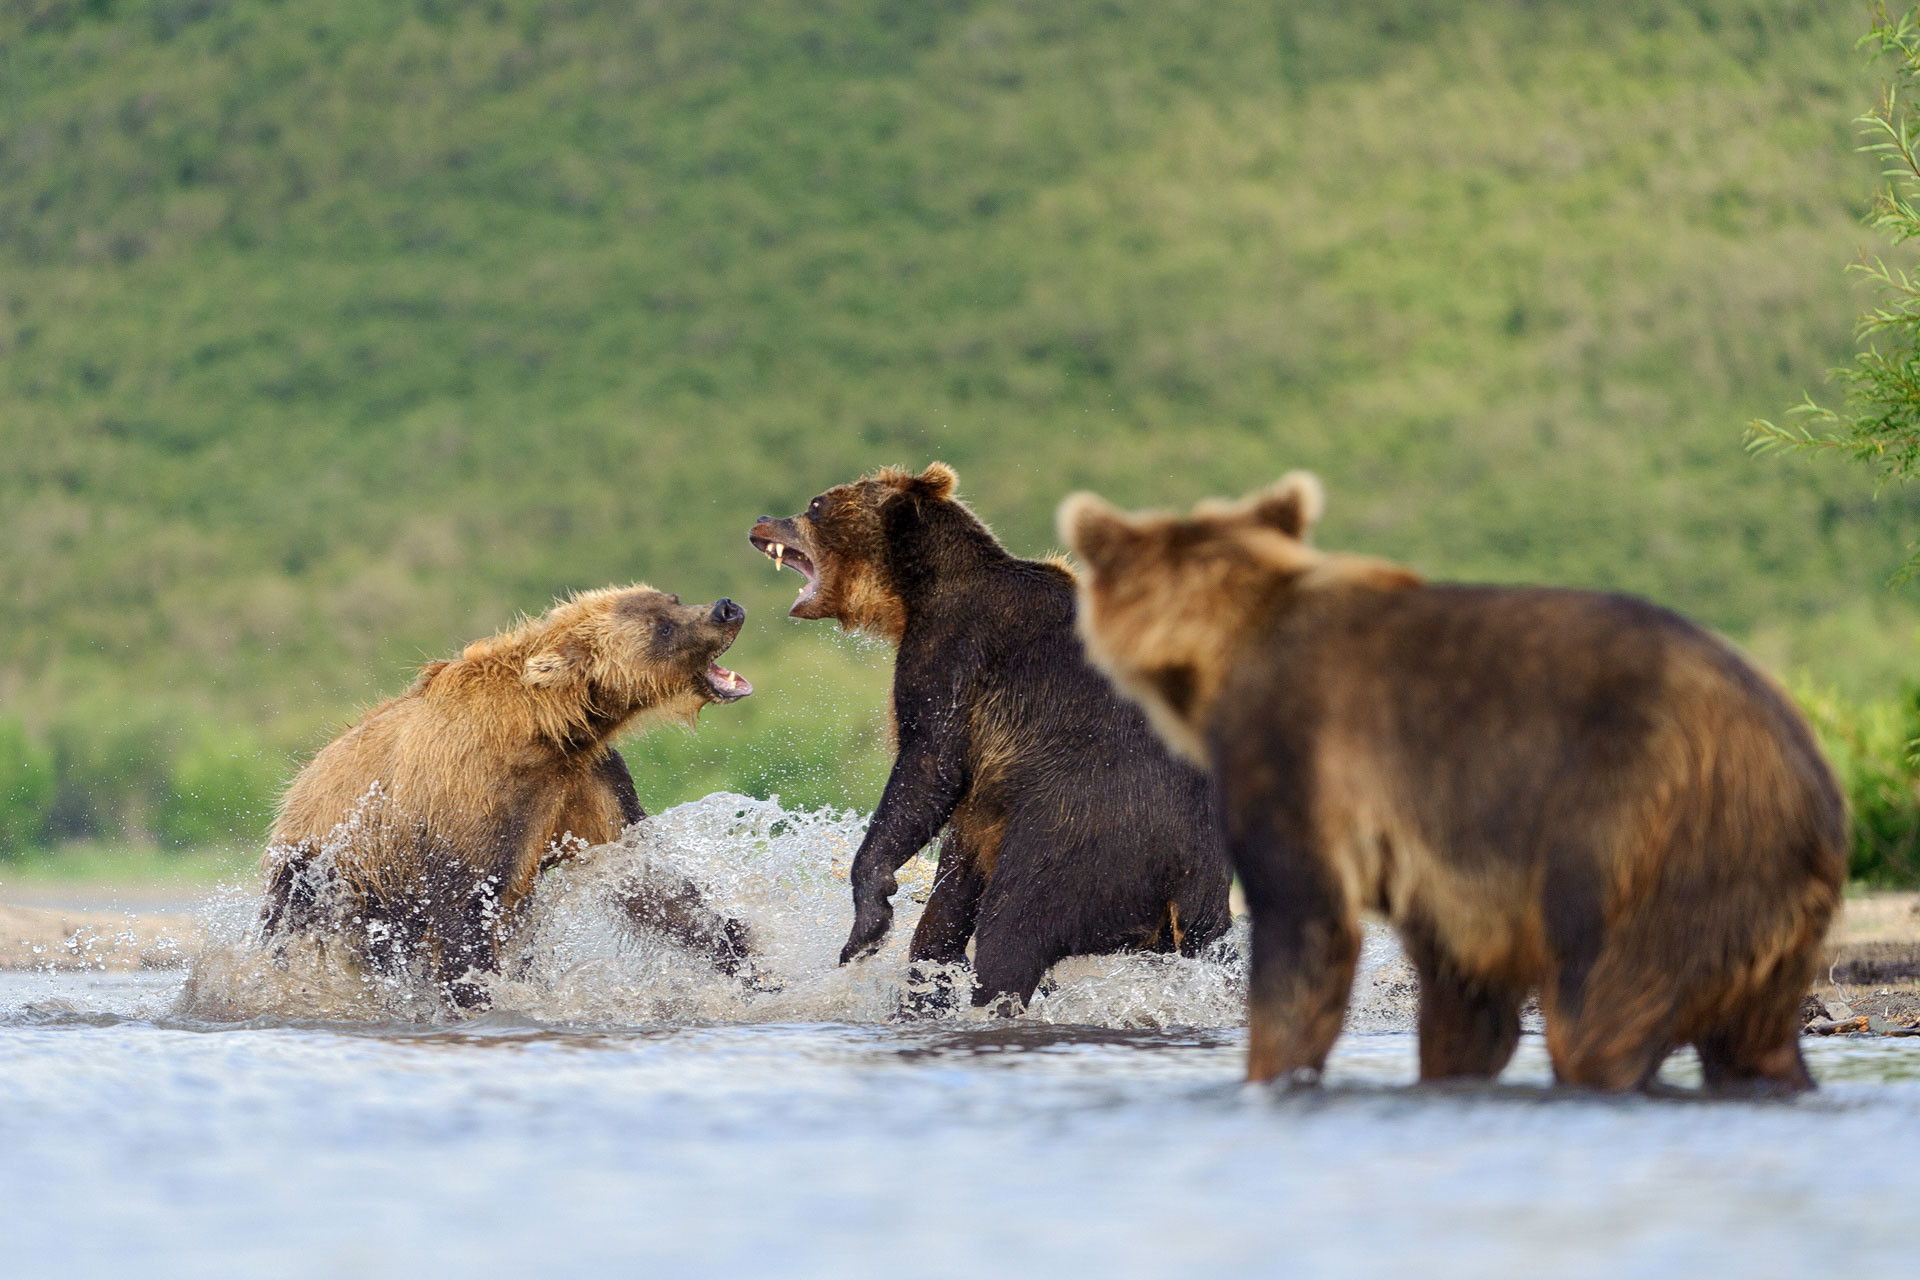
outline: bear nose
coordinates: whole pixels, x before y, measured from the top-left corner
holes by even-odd
[[[713,606],[711,617],[719,625],[739,625],[745,618],[745,610],[729,598],[720,598]]]

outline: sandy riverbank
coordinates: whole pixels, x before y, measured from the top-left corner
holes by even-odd
[[[204,930],[186,898],[174,910],[88,909],[47,902],[48,893],[32,893],[28,904],[0,904],[0,969],[103,970],[165,969],[187,965],[200,945]],[[1848,899],[1832,932],[1827,960],[1807,1012],[1810,1026],[1871,1016],[1894,1024],[1920,1024],[1920,893],[1879,893]],[[86,904],[101,900],[96,889]]]
[[[201,943],[202,929],[193,914],[177,913],[83,910],[0,904],[0,969],[113,970],[179,967],[189,962]]]

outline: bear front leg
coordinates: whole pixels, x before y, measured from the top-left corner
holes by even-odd
[[[961,794],[962,773],[953,742],[909,741],[903,716],[901,748],[876,815],[853,862],[850,877],[856,916],[840,958],[842,965],[876,951],[890,927],[892,917],[891,896],[897,888],[895,874],[905,861],[932,840],[949,819]]]
[[[499,971],[494,925],[496,906],[488,893],[476,892],[470,899],[442,915],[431,939],[430,968],[433,979],[455,1009],[463,1011],[482,1010],[491,1007],[490,981]]]
[[[606,746],[590,768],[573,780],[562,797],[550,832],[543,843],[538,872],[543,873],[574,858],[588,847],[618,840],[625,828],[645,818],[628,766],[618,750]]]
[[[627,763],[616,748],[608,745],[596,764],[594,772],[596,779],[610,797],[619,814],[621,829],[646,817]]]
[[[1229,849],[1240,874],[1252,919],[1247,1080],[1264,1084],[1286,1075],[1300,1083],[1316,1082],[1342,1025],[1360,950],[1358,924],[1330,870],[1297,839],[1288,838],[1269,828],[1229,833]]]
[[[294,845],[277,847],[269,853],[267,886],[260,914],[260,933],[263,940],[276,939],[283,929],[293,931],[311,928],[316,921],[320,890],[316,868],[319,852],[314,841],[305,839]]]
[[[683,947],[706,958],[719,972],[734,976],[754,949],[747,924],[713,909],[698,886],[682,875],[646,866],[623,883],[619,892],[620,903],[632,925],[661,932]]]

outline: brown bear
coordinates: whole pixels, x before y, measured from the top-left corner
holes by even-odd
[[[932,894],[912,939],[910,958],[942,965],[963,962],[972,939],[976,1005],[1007,996],[1026,1002],[1051,964],[1066,956],[1139,948],[1194,954],[1229,929],[1228,879],[1205,775],[1165,751],[1139,712],[1086,663],[1074,631],[1075,582],[1063,564],[1014,558],[954,494],[955,473],[938,462],[920,474],[888,469],[824,492],[792,518],[762,517],[750,533],[751,544],[806,579],[791,614],[885,637],[897,650],[892,699],[897,760],[851,871],[855,918],[841,963],[874,950],[889,928],[897,868],[945,828]]]
[[[283,797],[264,866],[268,887],[262,932],[271,939],[286,930],[345,930],[376,972],[417,968],[458,1006],[485,1003],[485,986],[540,871],[586,847],[614,839],[625,825],[644,817],[627,765],[610,743],[622,730],[654,720],[691,724],[703,706],[745,697],[752,685],[715,662],[737,635],[746,614],[731,599],[696,606],[642,585],[583,592],[513,631],[472,642],[456,660],[429,662],[409,691],[378,706],[302,768]],[[744,927],[709,910],[692,884],[663,872],[645,872],[625,906],[638,922],[663,929],[731,973],[748,948]]]
[[[1240,504],[1203,503],[1191,518],[1123,515],[1092,495],[1073,496],[1060,508],[1060,532],[1083,562],[1081,628],[1092,658],[1145,707],[1170,744],[1214,770],[1228,845],[1253,917],[1249,1078],[1316,1080],[1342,1023],[1359,947],[1356,911],[1380,910],[1395,924],[1420,978],[1418,1025],[1421,1078],[1497,1075],[1515,1049],[1522,998],[1539,988],[1556,1079],[1611,1091],[1647,1086],[1672,1048],[1695,1045],[1710,1089],[1799,1090],[1813,1086],[1798,1050],[1798,1014],[1845,870],[1843,801],[1809,731],[1786,697],[1724,643],[1673,613],[1631,597],[1570,590],[1431,584],[1391,563],[1313,550],[1306,539],[1322,505],[1317,481],[1299,472]]]

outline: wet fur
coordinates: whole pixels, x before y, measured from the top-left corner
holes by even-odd
[[[898,648],[892,698],[898,738],[896,763],[852,870],[856,919],[842,961],[876,948],[889,927],[896,869],[945,828],[932,894],[911,942],[912,960],[946,964],[964,961],[972,940],[976,1005],[1008,996],[1027,1001],[1049,966],[1065,956],[1142,948],[1196,953],[1230,925],[1227,875],[1205,776],[1168,755],[1138,712],[1086,663],[1074,631],[1075,587],[1061,563],[1014,558],[954,495],[954,472],[938,463],[920,474],[889,469],[828,491],[803,515],[756,525],[755,535],[805,550],[821,576],[816,598],[793,613],[888,637]]]
[[[381,704],[324,749],[296,776],[282,800],[264,867],[268,888],[263,927],[269,938],[287,929],[346,931],[375,969],[395,970],[417,959],[456,1004],[479,1003],[485,991],[470,975],[491,973],[540,871],[582,849],[615,839],[625,825],[644,816],[628,769],[611,742],[635,724],[664,720],[689,724],[712,697],[701,674],[739,627],[719,625],[710,606],[687,606],[642,586],[584,593],[510,632],[474,642],[455,660],[430,662],[409,691]],[[643,884],[636,896],[645,922],[687,939],[727,938],[713,958],[727,968],[745,945],[744,931],[686,904],[686,886]]]
[[[1798,1048],[1798,1010],[1844,879],[1844,813],[1838,789],[1807,728],[1783,694],[1722,642],[1670,612],[1628,597],[1576,591],[1427,584],[1395,565],[1317,552],[1307,544],[1319,488],[1297,475],[1245,504],[1203,506],[1191,519],[1123,516],[1091,496],[1062,505],[1061,531],[1091,569],[1083,581],[1083,629],[1092,657],[1149,710],[1167,739],[1215,770],[1231,856],[1254,918],[1249,1077],[1258,1080],[1319,1072],[1340,1026],[1359,948],[1356,912],[1377,909],[1394,922],[1421,977],[1421,1078],[1496,1075],[1513,1051],[1523,996],[1540,989],[1556,1076],[1565,1083],[1615,1090],[1646,1086],[1671,1048],[1696,1045],[1709,1087],[1727,1091],[1811,1088]]]

